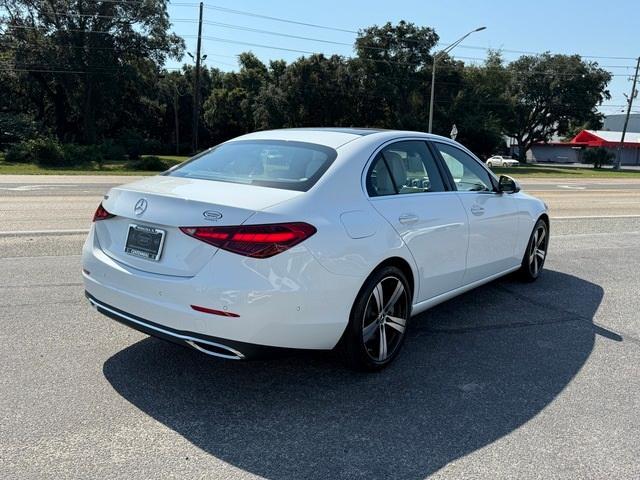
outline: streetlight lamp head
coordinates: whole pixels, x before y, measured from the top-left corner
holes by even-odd
[[[486,29],[488,27],[484,26],[481,26],[483,27],[480,27],[475,30],[474,31],[474,32],[478,32]]]

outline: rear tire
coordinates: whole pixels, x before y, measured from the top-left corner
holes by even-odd
[[[536,224],[531,234],[522,262],[521,267],[518,273],[521,279],[526,282],[533,282],[539,277],[546,259],[549,241],[549,229],[547,224],[543,219],[539,219]]]
[[[378,371],[390,364],[398,355],[404,342],[410,316],[412,295],[408,282],[403,272],[395,266],[385,266],[374,272],[366,281],[355,300],[347,327],[339,343],[338,348],[346,365],[350,368],[361,371]]]

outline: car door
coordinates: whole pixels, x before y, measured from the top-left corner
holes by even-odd
[[[416,140],[394,142],[386,146],[375,156],[366,174],[366,186],[372,205],[393,227],[403,239],[414,258],[419,274],[416,301],[424,301],[461,286],[464,275],[468,242],[467,216],[455,192],[446,190],[441,169],[432,152],[424,141]]]
[[[458,197],[466,212],[469,224],[469,242],[466,271],[463,283],[468,284],[502,272],[519,264],[520,259],[516,257],[517,224],[518,220],[516,200],[513,196],[497,192],[491,175],[479,160],[460,148],[448,143],[433,141],[433,145],[441,157],[456,188]]]

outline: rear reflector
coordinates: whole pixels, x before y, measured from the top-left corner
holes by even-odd
[[[116,216],[110,213],[103,207],[102,203],[101,202],[95,213],[93,218],[93,222],[94,222],[111,218],[115,217]]]
[[[240,315],[234,313],[212,309],[200,306],[195,305],[191,305],[192,309],[199,312],[222,316],[228,317],[232,317],[236,318],[240,316]]]
[[[197,239],[225,250],[242,255],[255,258],[267,258],[287,250],[315,234],[317,230],[311,225],[301,222],[290,223],[213,227],[180,227],[182,232]]]

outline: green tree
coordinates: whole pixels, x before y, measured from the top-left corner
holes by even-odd
[[[597,63],[584,61],[578,55],[554,55],[547,53],[540,55],[525,55],[505,67],[505,93],[496,98],[496,101],[506,101],[507,107],[501,120],[503,132],[516,139],[519,147],[519,156],[521,161],[526,160],[526,153],[534,143],[549,141],[555,135],[565,135],[573,125],[591,121],[597,121],[599,115],[596,109],[604,100],[609,99],[610,95],[606,87],[612,76],[608,72],[598,67]]]
[[[419,26],[401,20],[396,26],[389,22],[382,26],[373,26],[360,31],[355,43],[357,57],[352,60],[351,70],[356,78],[357,91],[353,93],[356,106],[354,114],[361,125],[391,128],[424,130],[427,122],[428,101],[433,49],[440,39],[432,28]],[[444,112],[449,107],[461,81],[461,64],[446,57],[440,60],[440,70],[438,88],[438,102],[435,110],[436,126],[445,129],[444,125],[451,127]]]
[[[320,54],[300,58],[283,69],[281,64],[270,65],[270,81],[261,91],[256,107],[255,119],[259,128],[273,128],[303,126],[339,126],[350,125],[353,120],[353,98],[355,90],[349,71],[349,63],[342,57],[336,55],[329,57]]]
[[[10,62],[19,81],[28,84],[28,95],[45,122],[53,126],[58,138],[66,141],[77,139],[90,143],[96,140],[97,132],[107,132],[113,128],[113,123],[123,118],[123,110],[136,110],[135,114],[141,119],[159,112],[152,95],[145,95],[159,68],[169,56],[180,59],[184,44],[182,39],[169,32],[170,25],[166,7],[168,0],[104,1],[79,2],[72,0],[33,1],[29,0],[0,0],[0,8],[4,13],[4,22],[11,39]]]
[[[463,77],[463,85],[455,98],[449,114],[452,122],[457,125],[459,132],[457,139],[477,154],[483,157],[487,157],[495,153],[501,153],[506,144],[502,131],[501,119],[508,114],[508,104],[505,100],[504,91],[504,86],[507,81],[507,74],[502,57],[498,52],[491,52],[483,65],[477,66],[465,66]]]
[[[239,56],[240,71],[222,74],[220,78],[220,82],[213,87],[204,104],[204,120],[214,137],[223,140],[255,130],[254,113],[254,105],[259,94],[268,77],[267,67],[252,53],[244,53]]]

